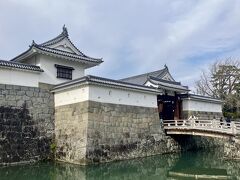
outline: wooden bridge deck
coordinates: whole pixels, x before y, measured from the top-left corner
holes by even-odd
[[[234,121],[230,123],[222,122],[219,120],[205,120],[193,119],[190,119],[186,120],[164,120],[163,123],[167,134],[178,134],[206,136],[215,137],[229,137],[233,136],[240,135],[240,122],[234,122]]]

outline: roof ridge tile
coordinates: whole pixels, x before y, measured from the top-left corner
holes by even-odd
[[[57,54],[65,56],[72,58],[82,59],[87,60],[93,62],[99,63],[103,62],[102,59],[103,58],[99,59],[90,57],[86,56],[87,57],[83,56],[69,52],[53,48],[52,48],[41,46],[37,45],[39,46],[34,46],[37,48],[41,50],[46,51]]]
[[[69,86],[77,84],[78,82],[87,81],[92,82],[96,82],[96,80],[99,80],[99,83],[107,84],[112,85],[121,86],[125,86],[129,88],[133,88],[152,91],[157,92],[158,90],[156,88],[147,86],[141,85],[125,82],[118,80],[117,80],[106,78],[101,77],[92,75],[86,75],[86,76],[70,81],[55,85],[53,89],[54,90],[56,90],[60,88]],[[105,81],[106,82],[101,82],[101,81]]]
[[[4,60],[0,60],[0,66],[9,67],[22,69],[36,71],[43,72],[43,71],[40,67],[35,65],[27,64],[16,62],[8,61]]]
[[[149,72],[147,73],[136,75],[125,78],[119,79],[121,80],[125,80],[139,77],[148,75],[153,73],[162,72],[166,69],[164,68],[159,70]]]

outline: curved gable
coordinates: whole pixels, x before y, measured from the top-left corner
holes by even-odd
[[[58,42],[54,44],[46,46],[47,47],[57,49],[63,51],[65,51],[79,55],[83,55],[83,53],[82,53],[75,47],[73,45],[70,40],[66,37],[65,38]]]
[[[161,79],[169,81],[174,81],[175,83],[175,81],[169,72],[166,72],[162,77]]]

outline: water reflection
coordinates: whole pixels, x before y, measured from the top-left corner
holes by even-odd
[[[215,152],[207,152],[209,153],[203,152],[189,152],[184,154],[183,154],[179,160],[176,163],[170,170],[168,173],[168,177],[171,177],[179,179],[234,179],[234,177],[229,174],[228,175],[227,169],[225,169],[223,165],[224,161],[220,159],[219,153]]]
[[[166,179],[168,171],[176,162],[179,158],[179,154],[170,155],[154,156],[145,158],[137,159],[126,161],[122,161],[111,163],[96,165],[78,168],[74,165],[70,165],[60,164],[57,169],[58,179],[63,179],[67,178],[73,180],[78,179],[80,176],[82,179],[93,180],[99,179],[102,180],[123,180],[142,179],[146,180],[147,179],[159,179],[160,176],[162,179]]]
[[[0,168],[0,179],[3,180],[13,179],[22,180],[66,180],[64,179],[73,180],[97,180],[95,179],[104,180],[131,180],[133,179],[148,180],[183,179],[194,179],[200,175],[204,175],[208,179],[230,178],[231,179],[240,179],[240,163],[236,161],[227,161],[223,160],[220,151],[216,151],[214,152],[189,152],[182,154],[162,155],[132,160],[96,165],[84,167],[75,165],[59,163],[56,164],[52,163],[41,163],[24,166],[4,167]]]

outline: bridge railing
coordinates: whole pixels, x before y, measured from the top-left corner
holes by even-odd
[[[184,119],[182,120],[165,120],[163,121],[164,127],[164,129],[168,130],[169,129],[174,129],[195,130],[199,130],[215,132],[231,134],[236,135],[236,134],[240,134],[240,122],[235,122],[233,121],[229,123],[214,119],[213,120],[209,120],[191,119]]]

